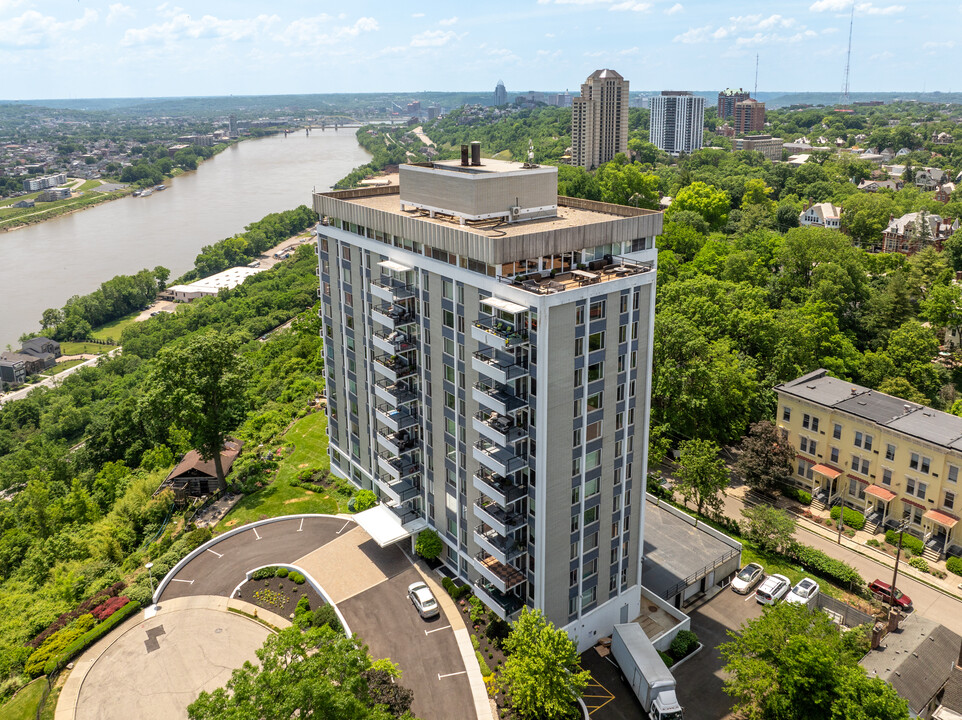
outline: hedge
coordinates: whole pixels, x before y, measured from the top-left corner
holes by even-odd
[[[674,664],[674,660],[671,656],[666,653],[662,651],[658,650],[657,652],[659,656],[663,661],[668,668],[669,668]]]
[[[118,582],[98,592],[71,611],[61,615],[42,632],[25,644],[29,647],[37,648],[49,637],[80,616],[90,613],[92,609],[100,605],[106,600],[119,594],[126,586],[124,582]]]
[[[841,506],[836,506],[831,509],[830,515],[832,519],[836,521],[839,519],[839,515],[842,514],[843,524],[857,531],[863,529],[865,524],[865,515],[845,506],[843,514]]]
[[[465,595],[470,593],[470,587],[467,585],[457,586],[449,577],[445,576],[442,579],[441,584],[448,593],[454,600],[458,600]]]
[[[280,578],[286,578],[289,573],[288,569],[284,567],[277,567],[274,573],[275,577]]]
[[[688,655],[698,647],[699,642],[697,636],[694,632],[686,630],[681,630],[669,646],[669,655],[676,661],[680,660]]]
[[[67,663],[94,643],[98,641],[119,624],[139,610],[140,606],[138,602],[130,602],[122,608],[114,613],[106,620],[98,625],[76,640],[62,651],[59,656],[49,659],[44,667],[44,673],[48,675],[63,668]]]
[[[297,585],[303,585],[306,581],[306,577],[302,574],[295,571],[291,571],[288,575],[288,579]]]
[[[923,553],[924,549],[923,541],[916,537],[907,533],[903,533],[902,546],[909,549],[915,554],[919,555]],[[889,529],[885,534],[885,538],[886,542],[894,546],[898,546],[899,540],[899,533]]]
[[[49,637],[33,652],[27,660],[24,667],[26,673],[32,677],[37,677],[44,673],[44,667],[49,660],[58,656],[69,646],[98,624],[92,614],[87,613]]]
[[[956,557],[949,557],[946,561],[946,566],[948,571],[954,574],[962,576],[962,558]]]
[[[929,564],[924,558],[920,557],[914,557],[909,560],[910,566],[928,574],[929,570]]]
[[[798,543],[794,543],[790,551],[791,556],[805,569],[831,582],[841,585],[848,585],[854,590],[865,585],[865,581],[855,568],[840,560],[836,559],[817,549]]]
[[[812,495],[804,490],[801,490],[792,486],[784,486],[779,488],[783,496],[791,498],[804,505],[810,505],[812,500]]]
[[[254,571],[251,575],[251,580],[263,580],[273,578],[277,570],[277,568],[273,566],[269,566]]]

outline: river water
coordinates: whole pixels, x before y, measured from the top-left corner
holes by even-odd
[[[109,278],[161,265],[170,269],[173,279],[191,268],[202,247],[242,231],[244,226],[270,213],[312,204],[312,190],[325,191],[354,168],[369,161],[369,155],[357,144],[353,128],[337,131],[331,129],[280,135],[238,143],[200,165],[197,170],[167,182],[168,189],[145,198],[126,197],[32,226],[0,234],[0,347],[15,346],[21,333],[38,330],[43,309],[62,306],[70,296],[88,294]]]

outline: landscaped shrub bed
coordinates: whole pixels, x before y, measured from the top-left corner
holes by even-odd
[[[117,611],[129,603],[129,599],[124,596],[117,596],[110,599],[93,609],[91,613],[96,619],[102,622],[111,616]]]
[[[783,496],[793,499],[804,505],[810,505],[812,501],[812,495],[805,491],[788,485],[780,487],[780,491]]]
[[[686,630],[681,630],[669,646],[669,654],[674,662],[678,662],[689,655],[697,649],[699,642],[697,635],[694,632]]]
[[[920,555],[923,553],[924,547],[923,541],[907,533],[903,533],[902,543],[902,547],[910,550],[913,554]],[[886,542],[893,546],[897,547],[899,542],[899,534],[891,529],[885,532],[885,538]]]
[[[471,641],[474,648],[482,674],[486,681],[504,664],[505,656],[500,644],[510,631],[510,626],[491,611],[476,597],[472,596],[458,601],[458,606],[471,637]]]
[[[308,607],[318,609],[326,604],[322,597],[306,582],[298,584],[294,576],[299,575],[303,578],[299,573],[291,572],[284,578],[275,577],[274,568],[271,573],[257,579],[253,577],[242,585],[235,597],[260,607],[288,619],[294,619],[297,614],[297,608],[302,599],[306,596]]]
[[[79,617],[70,624],[47,638],[30,656],[25,665],[25,672],[32,677],[36,677],[44,673],[44,667],[48,660],[59,655],[63,650],[96,626],[97,621],[92,614],[87,613]]]
[[[865,524],[865,515],[846,507],[844,509],[840,506],[836,506],[832,508],[830,513],[831,519],[837,522],[841,514],[843,524],[857,531],[862,530]]]
[[[962,558],[956,557],[949,557],[946,561],[946,566],[948,571],[954,574],[962,576]]]
[[[831,557],[819,550],[796,542],[791,549],[791,555],[803,568],[832,582],[841,586],[848,586],[856,591],[862,588],[865,584],[864,580],[855,568],[842,561]]]
[[[119,624],[139,610],[139,604],[135,602],[130,602],[114,613],[106,620],[97,625],[64,649],[59,655],[48,660],[43,671],[48,675],[62,668],[76,656],[104,636]]]
[[[126,587],[124,582],[118,582],[98,592],[80,604],[73,610],[61,615],[42,632],[26,644],[29,647],[37,648],[49,637],[80,616],[88,613],[107,599],[115,596]]]
[[[470,587],[466,585],[457,586],[450,577],[444,576],[441,581],[442,586],[455,601],[459,600],[466,595],[470,593]]]

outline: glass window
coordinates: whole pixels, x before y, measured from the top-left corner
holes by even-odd
[[[892,470],[885,468],[883,471],[882,481],[883,485],[891,485],[892,477]]]
[[[863,434],[859,431],[855,431],[854,442],[855,447],[861,448],[863,443]]]
[[[817,432],[819,428],[819,418],[813,416],[812,419],[812,424],[811,428],[813,432]]]
[[[444,353],[453,357],[455,345],[453,340],[449,338],[443,338],[443,351]]]
[[[588,382],[592,382],[604,378],[604,363],[595,363],[588,366]]]
[[[921,472],[925,473],[929,473],[930,469],[930,462],[931,462],[930,458],[922,456],[921,460],[921,464],[920,468]]]
[[[837,463],[839,459],[839,449],[835,447],[831,447],[831,461]]]
[[[591,302],[589,316],[591,320],[603,319],[605,316],[606,302],[602,299],[601,301]]]
[[[919,467],[919,463],[920,457],[918,453],[911,453],[910,458],[910,468],[917,470]]]
[[[576,308],[576,324],[584,324],[584,306],[580,306]]]
[[[585,457],[585,470],[590,470],[600,466],[601,458],[601,450],[599,449],[587,454]]]
[[[581,471],[581,457],[575,457],[572,461],[572,475],[575,476],[580,475]]]
[[[886,448],[885,459],[890,461],[894,460],[896,450],[895,446],[891,444],[887,444]]]
[[[599,392],[592,395],[587,398],[587,409],[590,411],[601,409],[603,406],[603,392]]]
[[[605,332],[600,332],[589,335],[589,351],[601,350],[605,348]]]
[[[597,506],[586,509],[584,513],[584,522],[586,526],[591,523],[596,521],[598,518],[598,507]]]
[[[842,426],[836,423],[833,427],[833,439],[840,439],[842,431]]]
[[[455,382],[455,369],[448,365],[444,365],[445,379],[450,382]]]
[[[911,495],[915,495],[916,481],[914,478],[907,478],[906,485],[906,490],[907,494]]]
[[[574,386],[578,387],[582,385],[583,375],[583,371],[580,367],[574,370]]]
[[[953,482],[957,482],[959,473],[959,467],[951,464],[948,467],[948,473],[947,477],[948,481]]]
[[[450,280],[442,279],[442,297],[449,300],[453,299],[453,282]]]
[[[788,406],[784,406],[782,414],[783,421],[788,422],[791,418],[791,408]]]
[[[602,432],[602,421],[599,420],[588,425],[586,429],[586,441],[591,441],[601,436]]]
[[[575,339],[575,349],[574,354],[577,356],[583,355],[584,351],[584,339],[579,337]]]
[[[808,413],[804,414],[803,413],[802,427],[806,429],[810,428],[811,421],[811,417]]]
[[[443,325],[449,328],[453,328],[455,324],[455,317],[453,311],[449,310],[443,310]]]
[[[581,600],[582,606],[583,608],[595,602],[596,598],[597,589],[596,587],[592,587],[583,592]]]
[[[450,409],[455,409],[455,405],[456,403],[455,399],[455,395],[449,392],[445,392],[445,405]]]
[[[572,505],[578,504],[580,501],[580,486],[575,486],[577,487],[572,488],[572,502],[571,500]]]
[[[873,444],[873,436],[868,434],[864,435],[864,449],[871,452]]]
[[[948,509],[954,509],[954,493],[946,491],[943,506]]]
[[[585,486],[585,497],[588,498],[598,494],[599,490],[599,478],[594,478],[594,479],[586,481]]]
[[[916,495],[919,499],[925,499],[927,488],[927,484],[919,481],[917,490]]]

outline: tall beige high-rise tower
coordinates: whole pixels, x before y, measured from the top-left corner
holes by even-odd
[[[628,131],[629,83],[616,71],[609,69],[600,69],[591,74],[581,88],[581,96],[573,99],[572,120],[572,164],[591,169],[611,160],[618,152],[627,152]]]

